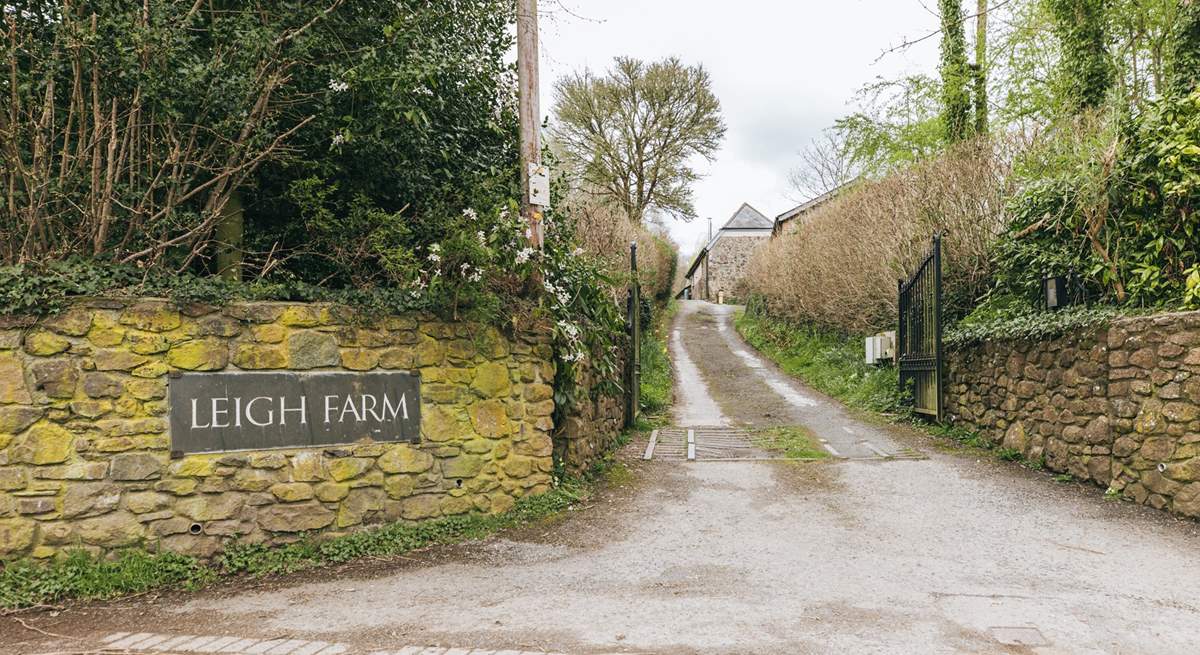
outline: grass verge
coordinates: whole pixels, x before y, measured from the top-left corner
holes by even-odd
[[[108,599],[155,590],[197,590],[223,578],[280,574],[344,563],[362,557],[389,557],[431,546],[484,538],[494,533],[550,518],[589,497],[598,483],[612,474],[620,476],[619,465],[610,457],[598,463],[587,477],[563,480],[548,493],[520,499],[510,511],[498,515],[470,514],[431,520],[417,524],[396,523],[333,538],[308,537],[296,543],[280,546],[234,543],[209,565],[191,557],[170,553],[151,553],[141,550],[127,550],[106,561],[84,551],[71,552],[63,558],[47,563],[26,560],[10,563],[0,571],[0,607],[12,609],[52,604],[68,600]]]
[[[1043,459],[1027,459],[1017,450],[1002,447],[974,431],[962,426],[918,422],[900,404],[897,373],[893,367],[882,368],[866,365],[861,356],[862,344],[858,339],[789,323],[755,314],[743,313],[735,318],[735,326],[746,341],[777,364],[787,373],[803,380],[815,388],[842,401],[849,406],[892,421],[911,421],[914,426],[935,437],[939,438],[953,450],[968,450],[979,456],[992,456],[1004,461],[1018,462],[1025,467],[1038,472],[1046,466]]]
[[[673,370],[667,345],[667,337],[672,319],[678,306],[676,301],[672,301],[663,310],[657,311],[652,329],[642,333],[641,355],[640,404],[650,423],[657,423],[670,407],[672,401],[673,381]]]
[[[856,338],[797,325],[758,315],[744,312],[735,317],[735,327],[748,343],[771,359],[789,374],[799,378],[820,391],[836,398],[852,407],[879,413],[894,413],[899,411],[899,400],[897,374],[895,368],[870,366],[863,361],[861,341]]]
[[[755,431],[751,435],[751,439],[755,446],[769,451],[778,453],[790,459],[811,460],[828,459],[829,453],[817,445],[811,431],[803,427],[797,426],[767,428]]]

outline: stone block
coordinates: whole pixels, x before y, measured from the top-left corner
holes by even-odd
[[[309,484],[296,482],[290,483],[279,483],[271,486],[270,491],[276,498],[283,502],[297,502],[311,499],[314,495],[313,489]]]
[[[146,481],[160,478],[167,465],[165,459],[146,453],[126,453],[114,456],[111,461],[110,472],[110,477],[115,480],[122,481]]]
[[[11,461],[39,465],[64,463],[74,451],[74,435],[59,425],[43,422],[33,426],[10,448]]]
[[[125,310],[118,319],[120,324],[148,332],[166,332],[180,327],[182,323],[180,313],[170,308],[165,303],[140,303]]]
[[[507,365],[503,362],[491,362],[479,366],[476,370],[472,389],[485,398],[505,398],[510,394],[511,384]]]
[[[17,356],[10,352],[0,352],[0,404],[30,404],[32,400],[27,388],[22,365]]]
[[[71,342],[67,339],[48,331],[39,330],[28,333],[24,339],[24,349],[28,354],[39,357],[47,357],[66,352],[71,346]]]
[[[438,517],[441,513],[440,498],[434,495],[422,494],[424,495],[413,496],[402,501],[401,510],[401,516],[407,520],[418,520]]]
[[[135,492],[127,494],[125,498],[125,508],[136,514],[142,515],[157,512],[165,509],[170,506],[171,501],[170,497],[162,493],[149,491],[147,492]],[[147,521],[147,517],[138,517],[143,522]]]
[[[403,444],[392,447],[377,460],[378,467],[385,473],[420,473],[429,470],[433,464],[433,456],[408,444]]]
[[[121,497],[121,489],[116,484],[98,483],[82,483],[69,485],[63,496],[62,514],[64,518],[79,518],[97,516],[113,511],[118,507]]]
[[[106,371],[130,371],[148,362],[149,357],[121,349],[101,349],[92,353],[92,360],[95,366],[95,370]]]
[[[68,399],[74,397],[79,376],[79,372],[74,362],[68,359],[51,359],[30,363],[29,370],[34,382],[34,389],[44,393],[51,398]]]
[[[82,389],[87,396],[94,399],[105,398],[116,398],[122,395],[124,389],[122,376],[111,373],[89,372],[84,374],[82,378]]]
[[[20,406],[0,406],[0,436],[5,434],[12,435],[19,434],[42,418],[45,412],[40,408]],[[4,393],[0,389],[0,394]]]
[[[361,524],[370,520],[371,515],[382,511],[386,495],[382,489],[352,489],[339,506],[335,524],[339,529]]]
[[[166,356],[166,361],[170,366],[187,371],[215,371],[223,369],[227,366],[229,358],[228,348],[225,342],[216,338],[204,338],[184,342],[170,348]]]
[[[482,457],[473,455],[461,455],[441,461],[441,465],[444,478],[470,478],[478,475],[483,468],[485,461]]]
[[[236,366],[245,370],[271,370],[287,368],[288,364],[287,352],[280,346],[249,343],[242,343],[237,346],[232,362]]]
[[[470,410],[471,422],[476,432],[481,435],[488,438],[500,438],[512,434],[512,428],[504,404],[497,400],[490,400],[474,404]]]
[[[291,368],[302,370],[339,366],[341,357],[335,336],[330,334],[312,331],[299,331],[289,335],[287,339],[287,349]]]
[[[321,452],[306,451],[294,455],[291,459],[292,472],[291,479],[298,482],[315,482],[325,480],[329,477],[324,456]]]
[[[374,351],[360,348],[346,348],[341,350],[341,364],[343,368],[355,371],[366,371],[376,368],[380,363],[380,355]]]
[[[56,333],[72,337],[82,337],[88,333],[92,325],[92,312],[84,308],[73,308],[61,313],[49,316],[42,321],[42,327]]]
[[[104,548],[116,548],[132,546],[138,543],[143,538],[144,532],[143,525],[130,512],[118,511],[94,518],[85,519],[77,523],[74,531],[83,543]]]
[[[31,520],[15,518],[16,519],[0,519],[0,558],[11,558],[23,554],[33,545],[38,524]]]
[[[349,494],[350,488],[349,484],[344,483],[324,482],[315,486],[315,495],[317,499],[323,502],[337,502],[342,500]]]
[[[386,478],[384,484],[384,489],[389,497],[398,500],[410,496],[414,493],[416,486],[416,481],[412,476],[404,475],[393,475]]]
[[[243,494],[231,493],[207,494],[186,498],[176,502],[175,508],[178,513],[194,521],[199,522],[230,519],[238,515],[244,506],[245,500]]]
[[[263,529],[271,532],[294,533],[317,530],[327,527],[332,524],[335,518],[335,514],[316,502],[278,505],[269,506],[259,510],[257,516],[257,524]]]
[[[361,475],[369,469],[373,465],[373,460],[365,458],[357,458],[349,457],[332,460],[328,464],[328,470],[331,478],[335,481],[340,482],[352,479]]]

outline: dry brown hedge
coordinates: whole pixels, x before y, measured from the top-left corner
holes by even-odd
[[[905,277],[927,252],[933,233],[943,231],[944,290],[951,313],[962,313],[985,290],[993,272],[989,257],[993,243],[1004,227],[1004,206],[1011,192],[1010,168],[1012,144],[981,141],[960,145],[937,159],[918,164],[877,181],[861,181],[843,195],[812,213],[799,229],[768,242],[753,259],[744,280],[744,297],[757,297],[771,315],[857,334],[893,327],[896,321],[898,278]]]
[[[644,226],[631,223],[623,212],[604,204],[583,201],[572,204],[570,211],[576,222],[576,231],[582,247],[588,252],[601,258],[610,274],[623,286],[628,280],[630,244],[635,241],[639,244],[638,251],[639,275],[644,295],[663,300],[669,298],[675,272],[677,253],[673,244],[668,238]]]

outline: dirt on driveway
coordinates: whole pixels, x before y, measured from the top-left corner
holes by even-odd
[[[1194,654],[1200,641],[1200,539],[1196,524],[1103,498],[1097,489],[1065,484],[1010,464],[939,451],[922,435],[859,421],[831,400],[790,381],[781,387],[778,369],[742,356],[728,309],[689,300],[677,320],[678,423],[742,425],[806,424],[819,434],[869,435],[884,448],[919,447],[928,458],[903,460],[851,459],[810,463],[751,461],[640,461],[645,442],[632,444],[624,456],[633,475],[559,519],[479,542],[244,585],[231,584],[194,594],[172,594],[0,618],[0,654],[95,649],[103,635],[121,631],[345,642],[351,652],[399,651],[405,645],[573,653],[749,654],[858,653],[1105,653]]]

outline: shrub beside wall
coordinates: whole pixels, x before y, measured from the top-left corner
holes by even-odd
[[[1116,320],[1106,327],[1078,330],[1047,341],[993,341],[957,347],[948,353],[947,411],[953,420],[971,424],[995,442],[1021,452],[1028,460],[1043,460],[1047,468],[1107,487],[1127,499],[1185,516],[1200,517],[1200,311]]]
[[[523,324],[507,336],[491,326],[441,321],[423,314],[370,319],[331,305],[276,303],[176,307],[163,301],[99,301],[81,302],[64,313],[43,319],[5,319],[0,328],[0,558],[47,557],[70,547],[99,551],[139,545],[208,557],[232,540],[273,543],[293,541],[303,532],[342,533],[373,522],[418,520],[475,511],[501,512],[518,498],[547,490],[552,482],[553,364],[548,325]],[[377,369],[414,370],[421,374],[422,425],[419,445],[364,442],[339,446],[196,455],[171,460],[166,394],[171,371],[295,370],[369,371]]]

